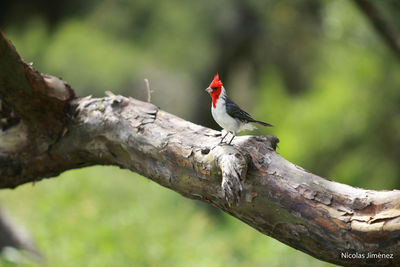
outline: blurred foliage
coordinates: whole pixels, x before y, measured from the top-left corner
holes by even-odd
[[[121,266],[223,266],[227,264],[231,266],[330,266],[261,234],[254,229],[225,214],[219,219],[209,215],[208,210],[200,209],[197,201],[187,199],[148,180],[126,170],[120,170],[115,167],[93,167],[68,172],[55,179],[40,182],[34,185],[25,185],[14,191],[9,190],[1,192],[0,199],[16,215],[15,219],[30,228],[39,248],[47,255],[43,266],[92,266],[96,267]],[[33,262],[22,266],[35,266]]]
[[[343,0],[327,1],[320,0],[244,1],[235,0],[205,1],[114,0],[68,1],[57,4],[48,0],[31,1],[0,2],[0,26],[25,60],[31,62],[40,71],[62,77],[82,96],[90,94],[101,97],[106,90],[143,99],[147,98],[143,78],[148,78],[153,91],[152,102],[165,110],[194,122],[219,129],[211,118],[209,97],[204,91],[215,73],[219,73],[231,97],[256,118],[272,123],[273,129],[260,129],[254,134],[275,134],[281,141],[278,152],[291,161],[315,173],[343,183],[371,189],[392,189],[400,187],[400,64],[352,2]],[[98,167],[65,173],[60,179],[41,182],[33,188],[29,185],[12,192],[1,192],[0,199],[30,229],[51,266],[71,266],[178,265],[220,266],[224,264],[247,266],[261,265],[276,266],[290,265],[321,266],[322,263],[262,235],[226,215],[217,216],[196,202],[185,199],[127,172]],[[397,0],[376,1],[377,7],[395,30],[400,28],[400,7]]]

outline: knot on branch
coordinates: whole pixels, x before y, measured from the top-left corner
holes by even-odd
[[[216,164],[220,168],[222,175],[221,187],[223,196],[224,196],[229,206],[238,205],[241,199],[242,185],[241,180],[244,180],[247,172],[248,161],[246,156],[244,155],[238,150],[232,146],[222,145],[223,146],[218,146],[214,149],[213,153]]]
[[[17,125],[20,121],[20,119],[15,113],[12,109],[10,109],[0,98],[0,129],[1,131],[5,131],[10,128]]]
[[[46,85],[46,90],[45,94],[50,97],[55,98],[62,101],[67,101],[72,99],[76,97],[75,93],[71,87],[65,82],[61,79],[51,75],[45,74],[47,75],[42,75],[44,81],[47,86]]]

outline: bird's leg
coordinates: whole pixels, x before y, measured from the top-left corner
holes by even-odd
[[[228,132],[224,135],[219,143],[220,144],[223,142],[224,138],[228,135],[229,131],[226,131]]]
[[[232,141],[235,137],[236,136],[236,132],[235,131],[231,134],[233,135],[231,139],[228,144],[229,145],[230,145]]]

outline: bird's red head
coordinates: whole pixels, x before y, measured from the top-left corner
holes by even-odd
[[[219,78],[219,74],[217,73],[214,77],[213,81],[210,83],[209,87],[213,89],[215,88],[217,89],[222,87],[223,86],[222,82]]]
[[[219,97],[221,93],[222,87],[223,86],[222,82],[219,78],[218,72],[214,77],[213,81],[211,82],[209,86],[206,90],[210,95],[212,98],[213,107],[216,108],[216,104]]]

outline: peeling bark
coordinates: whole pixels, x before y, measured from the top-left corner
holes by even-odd
[[[319,177],[287,161],[275,151],[278,139],[274,137],[235,137],[232,146],[224,144],[216,146],[219,141],[219,132],[191,123],[161,110],[152,104],[121,96],[110,95],[104,98],[75,98],[71,88],[57,78],[42,75],[22,61],[10,43],[1,34],[0,47],[0,97],[21,119],[16,125],[0,131],[0,188],[10,188],[47,177],[54,177],[66,170],[93,165],[114,165],[134,171],[189,198],[200,200],[214,205],[265,234],[324,261],[345,265],[396,265],[400,256],[400,192],[396,190],[390,191],[378,191],[356,188]],[[387,254],[389,258],[367,259],[367,252]],[[364,258],[345,258],[346,254],[364,254]],[[4,75],[3,68],[10,68]]]

